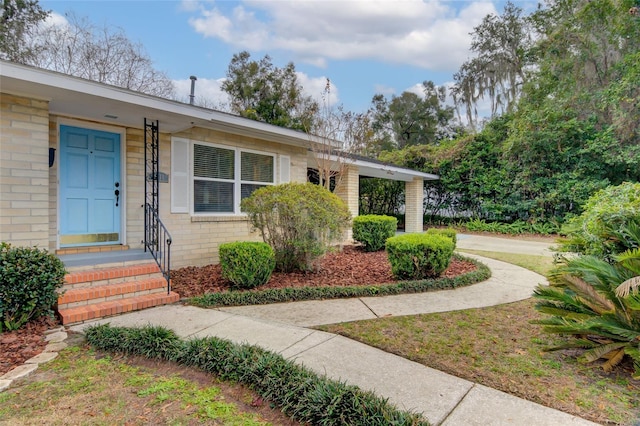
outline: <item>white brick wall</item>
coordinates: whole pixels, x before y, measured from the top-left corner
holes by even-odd
[[[0,99],[0,241],[7,241],[18,246],[36,246],[49,249],[49,188],[50,170],[48,166],[49,150],[49,119],[48,102],[40,100],[30,99],[2,93]]]

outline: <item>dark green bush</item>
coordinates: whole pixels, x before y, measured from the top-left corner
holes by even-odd
[[[232,282],[234,286],[240,289],[250,289],[265,284],[270,278],[275,267],[275,255],[273,250],[268,244],[261,242],[233,242],[219,245],[219,254],[222,271],[222,276]]]
[[[431,278],[439,276],[448,266],[454,250],[454,245],[449,237],[439,234],[414,233],[395,236],[387,240],[386,248],[393,275],[399,279],[414,279]]]
[[[160,327],[128,328],[115,328],[108,325],[91,326],[85,331],[88,343],[99,349],[174,361],[184,365],[195,367],[216,375],[221,379],[242,383],[249,386],[265,399],[279,406],[282,411],[294,419],[307,424],[330,425],[361,425],[374,426],[399,425],[414,426],[429,425],[426,421],[418,415],[398,410],[387,401],[370,392],[320,376],[308,369],[284,358],[280,355],[251,345],[239,345],[223,339],[212,337],[182,341],[171,331]]]
[[[18,329],[30,320],[45,315],[50,315],[59,295],[58,290],[62,287],[66,271],[62,262],[55,256],[42,249],[23,247],[13,247],[9,244],[2,242],[0,246],[0,331]]]
[[[629,233],[619,233],[620,229],[637,227],[640,222],[640,183],[624,183],[617,186],[611,186],[599,191],[589,198],[583,207],[583,213],[567,221],[561,230],[568,238],[561,243],[559,250],[574,252],[586,255],[591,255],[612,261],[613,255],[638,246]]]
[[[345,237],[344,233],[350,223],[351,215],[346,205],[339,197],[322,187],[309,183],[289,183],[273,186],[267,186],[254,191],[250,197],[242,200],[241,207],[247,214],[254,228],[259,230],[265,242],[273,248],[275,253],[277,270],[287,272],[295,270],[311,270],[315,260],[326,253],[332,243],[340,241]]]
[[[553,221],[547,222],[526,222],[522,220],[518,220],[511,222],[505,222],[487,221],[483,219],[474,218],[476,219],[461,220],[457,225],[458,226],[472,232],[488,232],[514,235],[527,233],[534,234],[548,235],[557,233],[560,231],[558,223]]]
[[[383,215],[363,215],[353,218],[353,239],[363,244],[365,250],[370,252],[377,251],[384,249],[386,240],[396,234],[398,220],[394,217]]]
[[[436,234],[443,235],[449,238],[450,238],[454,245],[454,250],[455,250],[457,243],[457,232],[455,229],[451,228],[430,228],[425,232],[428,234]]]

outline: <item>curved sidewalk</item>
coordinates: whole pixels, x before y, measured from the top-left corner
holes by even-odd
[[[379,297],[364,297],[360,298],[280,303],[265,305],[259,305],[219,308],[220,311],[256,318],[272,320],[305,327],[391,316],[412,315],[459,310],[489,306],[513,302],[529,298],[537,284],[546,282],[545,278],[533,272],[511,264],[470,254],[463,255],[480,260],[491,269],[492,275],[490,279],[470,286],[449,290]]]
[[[90,324],[110,322],[114,326],[162,325],[173,330],[183,338],[214,336],[240,343],[249,343],[279,353],[284,357],[302,364],[320,374],[372,391],[403,409],[424,414],[431,424],[448,426],[465,425],[594,425],[594,423],[430,368],[406,359],[340,336],[306,328],[315,325],[388,316],[447,311],[500,304],[528,298],[536,285],[545,281],[542,276],[507,263],[474,256],[487,264],[492,270],[492,277],[487,281],[463,288],[419,294],[337,300],[298,302],[246,307],[215,309],[204,309],[191,306],[173,305],[159,307],[72,327],[77,332]]]

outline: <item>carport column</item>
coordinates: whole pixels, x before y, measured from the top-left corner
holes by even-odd
[[[405,232],[410,233],[423,231],[423,199],[424,195],[423,186],[423,179],[419,178],[414,178],[414,180],[410,182],[406,182],[405,189]]]
[[[344,170],[342,171],[339,183],[335,189],[335,194],[343,200],[346,204],[353,217],[358,216],[359,212],[359,169],[355,166],[345,166]],[[352,230],[349,229],[345,238],[348,241],[352,240]]]

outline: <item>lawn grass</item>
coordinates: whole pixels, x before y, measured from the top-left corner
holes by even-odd
[[[35,374],[19,382],[0,395],[0,424],[39,425],[78,425],[82,424],[101,425],[125,424],[131,425],[166,424],[176,425],[199,424],[217,424],[250,426],[271,424],[255,409],[250,408],[253,401],[262,401],[246,388],[218,382],[210,376],[174,366],[169,363],[147,362],[143,366],[141,360],[122,358],[116,359],[102,353],[93,351],[82,345],[74,345],[62,351],[56,359],[49,363],[41,365]],[[279,412],[273,411],[277,424],[295,424]]]
[[[630,425],[640,421],[640,381],[630,379],[630,370],[620,369],[608,374],[602,371],[598,364],[582,364],[577,362],[575,351],[545,352],[545,348],[560,343],[562,338],[542,332],[541,327],[530,322],[542,317],[534,308],[534,299],[497,306],[452,312],[400,317],[392,317],[317,327],[322,330],[343,335],[436,369],[548,406],[597,422]],[[543,275],[554,265],[551,257],[465,250],[469,252],[522,266]]]
[[[542,256],[513,253],[486,251],[458,248],[457,251],[468,253],[501,261],[519,266],[537,273],[544,276],[554,267],[553,258],[549,256]]]

